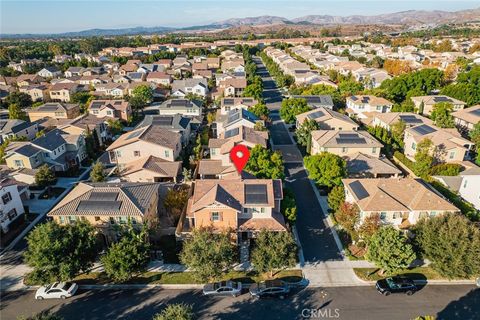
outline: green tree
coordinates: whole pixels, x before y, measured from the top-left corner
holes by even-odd
[[[269,110],[266,105],[262,103],[259,103],[255,105],[248,108],[248,112],[249,111],[254,114],[259,118],[265,120],[268,118],[269,114]]]
[[[283,160],[281,154],[277,151],[272,151],[267,149],[260,145],[256,145],[255,147],[250,150],[250,157],[245,167],[245,171],[246,171],[254,175],[258,178],[265,179],[282,179],[284,176],[284,167]]]
[[[296,262],[297,249],[295,241],[289,232],[275,232],[262,230],[258,235],[255,241],[255,245],[251,255],[251,261],[256,271],[264,273],[268,272],[271,278],[274,271],[284,268],[293,267]]]
[[[416,148],[414,168],[415,174],[425,179],[429,176],[434,160],[434,158],[432,155],[434,147],[433,143],[429,138],[425,138],[418,144]]]
[[[6,105],[10,105],[14,104],[18,106],[21,109],[23,109],[31,107],[32,103],[32,99],[31,99],[30,95],[24,92],[23,92],[16,91],[11,93],[6,97],[4,101]]]
[[[357,238],[355,227],[358,222],[360,217],[360,213],[359,209],[357,205],[346,202],[342,202],[339,206],[337,210],[334,215],[337,222],[350,236],[353,240]]]
[[[34,269],[28,277],[34,282],[43,284],[58,281],[69,281],[82,272],[86,272],[92,267],[97,255],[97,247],[95,234],[95,230],[88,222],[78,221],[72,224],[62,225],[52,222],[41,224],[34,228],[27,237],[28,246],[24,254],[26,263]]]
[[[476,162],[479,166],[480,164],[480,122],[479,122],[475,124],[473,129],[470,131],[469,135],[473,143],[475,144],[477,152]]]
[[[411,245],[407,241],[406,237],[398,230],[391,226],[387,226],[379,229],[370,239],[366,256],[369,261],[373,262],[381,268],[384,273],[391,274],[409,267],[411,263],[415,260],[416,256]]]
[[[232,243],[229,234],[226,232],[222,233],[214,232],[214,230],[209,228],[195,229],[192,233],[192,237],[185,240],[183,244],[183,248],[180,257],[181,262],[190,268],[194,270],[196,278],[202,281],[211,281],[218,278],[223,272],[232,266],[235,261],[236,248]]]
[[[311,119],[306,119],[297,129],[296,131],[297,143],[305,147],[306,147],[310,145],[311,136],[311,132],[314,130],[318,130],[319,129],[319,125],[315,120]],[[310,149],[306,151],[310,152]]]
[[[8,108],[8,115],[9,119],[15,119],[24,120],[28,120],[28,117],[24,111],[16,104],[10,104]]]
[[[90,173],[90,180],[93,182],[101,182],[105,181],[105,177],[104,168],[103,164],[101,162],[97,161],[93,166]]]
[[[119,119],[108,119],[107,122],[108,128],[111,134],[115,136],[121,134],[123,131],[123,126]]]
[[[452,214],[445,214],[439,216],[421,220],[414,228],[415,240],[424,257],[432,261],[432,267],[443,276],[451,279],[456,278],[469,278],[480,275],[480,265],[478,259],[480,256],[480,230],[475,225],[462,215]]]
[[[157,314],[153,318],[153,320],[193,320],[194,316],[193,311],[191,306],[181,303],[177,304],[171,304],[166,307],[163,311]]]
[[[172,189],[174,188],[168,190],[164,200],[164,206],[168,213],[178,219],[183,209],[187,203],[188,199],[189,186],[184,187],[179,189]]]
[[[148,85],[139,85],[132,91],[132,95],[129,100],[129,102],[134,110],[138,112],[138,110],[142,109],[153,100],[153,89]]]
[[[406,123],[404,121],[400,120],[390,125],[391,131],[391,135],[393,139],[399,146],[403,148],[404,144],[403,140],[406,127]]]
[[[328,195],[328,203],[330,208],[335,212],[339,209],[340,205],[345,201],[345,190],[342,184],[338,186],[334,186]]]
[[[106,273],[110,277],[115,281],[120,282],[127,281],[137,274],[145,271],[150,259],[150,246],[148,240],[148,232],[146,227],[144,226],[139,230],[133,226],[132,222],[130,220],[128,224],[120,229],[120,238],[118,242],[113,243],[106,253],[101,259]]]
[[[302,113],[312,110],[307,104],[306,100],[302,98],[290,98],[288,99],[284,99],[281,104],[280,113],[281,118],[288,124],[293,124],[296,120],[296,116]]]
[[[453,112],[453,105],[450,103],[446,102],[442,102],[434,105],[433,108],[431,115],[431,119],[434,121],[435,125],[441,128],[453,128],[455,125],[453,117],[451,113]]]
[[[291,225],[295,224],[297,216],[297,209],[294,192],[292,190],[288,188],[284,188],[284,192],[282,201],[281,202],[281,212]]]
[[[57,179],[56,179],[54,171],[46,164],[44,164],[38,168],[38,170],[35,174],[35,183],[39,186],[45,187],[48,186],[53,185],[55,184]]]
[[[325,186],[330,187],[341,184],[341,179],[346,176],[346,161],[337,155],[330,153],[326,152],[322,152],[319,154],[305,157],[304,160],[305,167],[309,174],[309,178],[315,181],[317,184]]]
[[[243,96],[246,97],[252,97],[258,100],[259,100],[262,98],[263,90],[263,86],[259,83],[257,81],[246,86],[245,91],[244,89]]]

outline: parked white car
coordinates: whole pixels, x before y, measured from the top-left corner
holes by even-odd
[[[74,283],[68,282],[57,282],[50,285],[40,287],[36,292],[35,297],[38,300],[59,298],[64,299],[68,298],[74,295],[78,289],[78,285]]]

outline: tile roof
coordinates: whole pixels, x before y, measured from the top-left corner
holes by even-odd
[[[372,106],[376,106],[393,105],[393,103],[383,98],[370,95],[357,95],[353,96],[347,97],[347,100],[349,100],[356,104],[368,104]]]
[[[337,119],[358,127],[358,124],[348,116],[324,107],[321,107],[314,109],[298,115],[297,114],[296,118],[299,123],[303,123],[307,118],[316,120],[318,122],[323,122],[327,121],[331,119]]]
[[[438,103],[443,102],[448,102],[454,104],[461,104],[465,105],[466,103],[462,101],[448,96],[442,95],[431,95],[427,96],[418,96],[410,98],[414,101],[422,102],[425,104],[429,105]]]
[[[176,149],[177,144],[180,143],[180,134],[154,125],[150,125],[145,127],[139,128],[132,131],[124,134],[112,143],[107,149],[109,151],[140,140],[159,145],[168,148],[172,149]]]
[[[47,133],[32,141],[32,144],[37,147],[48,150],[48,151],[52,151],[63,145],[67,143],[67,142],[64,138],[61,131],[57,129],[55,129]]]
[[[373,211],[459,211],[457,208],[438,194],[426,183],[420,179],[403,178],[399,179],[395,178],[380,178],[374,179],[368,178],[366,179],[343,179],[343,184],[353,196],[361,210],[366,212]]]
[[[392,174],[390,175],[398,174],[402,174],[402,171],[397,168],[394,164],[385,157],[379,158],[368,155],[362,153],[358,153],[354,155],[346,158],[347,164],[347,170],[350,175],[366,175],[370,174],[374,175],[379,174]]]
[[[49,216],[68,215],[101,215],[124,216],[142,216],[145,214],[152,203],[152,199],[157,195],[162,184],[158,183],[90,183],[80,182],[77,186],[60,201],[48,214]]]
[[[474,106],[463,109],[452,113],[453,117],[456,118],[461,119],[469,123],[474,124],[479,123],[480,121],[480,104],[475,106]]]
[[[156,157],[152,156],[148,156],[141,159],[132,162],[126,165],[125,169],[120,173],[122,176],[129,175],[133,173],[141,170],[145,170],[153,172],[164,177],[176,177],[180,174],[181,166],[181,161],[172,162]]]

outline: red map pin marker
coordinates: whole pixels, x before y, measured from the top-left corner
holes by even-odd
[[[249,159],[250,155],[248,148],[244,145],[238,144],[231,149],[230,154],[230,158],[234,164],[238,172],[241,173],[241,172],[245,166]]]

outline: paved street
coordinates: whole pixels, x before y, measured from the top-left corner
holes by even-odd
[[[293,190],[296,196],[298,212],[299,212],[296,224],[306,263],[316,263],[334,260],[342,260],[342,256],[333,238],[331,229],[326,226],[323,220],[324,215],[309,181],[305,170],[303,166],[301,154],[297,147],[293,143],[284,124],[279,121],[278,111],[272,111],[271,116],[274,123],[270,128],[271,137],[274,145],[272,149],[280,149],[286,161],[286,168],[287,186]],[[264,82],[264,95],[267,105],[271,110],[275,110],[279,104],[277,100],[281,95],[272,79],[260,59],[256,59],[258,73]]]
[[[428,286],[410,297],[402,294],[386,297],[379,295],[373,287],[354,287],[305,289],[292,295],[283,301],[278,299],[254,301],[247,293],[237,298],[207,298],[202,296],[198,290],[165,290],[159,289],[84,291],[69,300],[53,300],[35,301],[33,291],[23,291],[13,292],[3,295],[0,314],[2,319],[12,320],[22,315],[29,316],[34,313],[47,310],[56,312],[67,320],[85,319],[89,320],[102,319],[151,319],[154,314],[162,310],[166,304],[182,302],[193,305],[194,311],[199,319],[318,319],[327,318],[368,320],[383,319],[412,319],[419,315],[438,315],[438,319],[480,319],[480,290],[470,286],[459,286]]]

